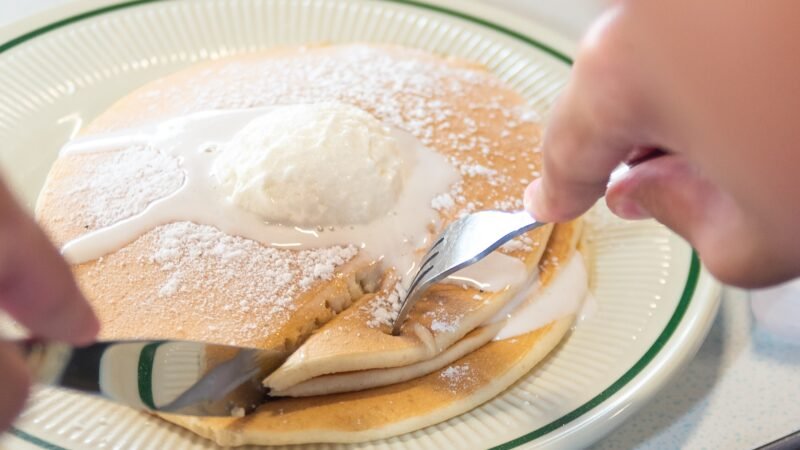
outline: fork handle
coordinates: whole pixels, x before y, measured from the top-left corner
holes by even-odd
[[[513,231],[510,236],[507,236],[505,240],[509,240],[513,238],[540,226],[544,224],[535,219],[529,212],[524,210],[513,213],[511,213],[507,219],[510,226],[516,228],[516,231]]]

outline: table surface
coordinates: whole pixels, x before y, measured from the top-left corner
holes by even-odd
[[[790,433],[800,428],[800,345],[789,343],[773,336],[754,323],[750,309],[747,292],[725,288],[720,310],[707,339],[692,362],[632,418],[593,447],[597,450],[682,448],[689,449],[751,449]],[[602,10],[603,0],[481,0],[517,12],[560,31],[567,37],[578,39],[591,21]],[[80,0],[0,0],[0,27],[57,5]],[[0,442],[0,447],[6,448],[12,441]]]

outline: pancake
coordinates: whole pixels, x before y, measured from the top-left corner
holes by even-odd
[[[531,368],[557,343],[568,327],[569,318],[562,318],[514,344],[492,342],[466,355],[463,348],[473,349],[490,334],[480,328],[514,296],[516,287],[484,292],[468,285],[442,284],[428,290],[397,337],[387,333],[396,305],[390,300],[398,277],[390,267],[351,244],[300,250],[278,248],[222,232],[209,224],[175,220],[155,227],[113,252],[73,267],[76,277],[103,324],[101,338],[189,339],[271,349],[289,359],[267,382],[278,391],[327,374],[426,366],[424,372],[453,358],[497,365],[478,369],[488,374],[471,388],[434,396],[416,412],[410,410],[356,426],[331,423],[308,412],[300,418],[307,430],[329,430],[313,440],[354,441],[390,435],[446,419],[491,398]],[[83,137],[94,138],[194,112],[335,101],[357,106],[390,126],[407,132],[422,144],[445,157],[461,173],[461,180],[430,202],[439,219],[427,230],[430,237],[461,215],[481,209],[519,210],[524,187],[537,175],[541,165],[537,119],[521,97],[482,68],[472,63],[394,46],[347,45],[279,49],[203,63],[146,85],[115,103],[82,132]],[[95,153],[64,154],[55,162],[37,204],[37,218],[58,246],[141,214],[153,202],[177,190],[185,181],[177,159],[146,143]],[[298,428],[268,439],[277,424],[270,421],[283,399],[268,403],[244,420],[169,418],[223,444],[305,442],[311,437]],[[542,227],[511,242],[499,253],[522,264],[532,277],[539,269],[542,284],[559,269],[545,264],[545,245],[552,258],[567,259],[575,250],[578,223]],[[363,392],[391,392],[406,400],[403,389],[442,389],[435,375],[448,369],[440,367],[427,376]],[[335,408],[337,395],[361,401],[358,392],[298,400],[320,403],[320,410]]]
[[[421,377],[400,383],[372,389],[336,394],[296,398],[280,398],[269,401],[258,408],[256,412],[242,418],[204,418],[162,415],[167,420],[182,426],[221,445],[278,445],[320,442],[351,443],[380,439],[412,431],[441,422],[470,410],[498,395],[531,370],[551,352],[565,336],[574,320],[573,315],[558,319],[539,329],[508,339],[493,341],[440,369]],[[571,258],[582,257],[576,250],[582,227],[579,221],[556,226],[540,266],[540,283],[545,287],[555,282],[561,270]]]
[[[144,86],[114,104],[83,131],[83,136],[95,136],[197,111],[242,108],[288,103],[338,101],[354,104],[391,125],[406,130],[429,147],[447,156],[465,176],[437,205],[441,221],[440,228],[459,215],[478,208],[520,208],[523,185],[539,169],[540,155],[532,146],[539,141],[539,129],[525,101],[486,72],[465,61],[445,60],[423,52],[400,47],[350,46],[282,49],[202,64]],[[103,323],[102,338],[183,338],[292,351],[301,340],[379,282],[369,260],[360,256],[345,266],[341,264],[355,257],[345,247],[304,253],[268,248],[221,234],[200,224],[170,223],[151,231],[117,253],[75,267],[77,277]],[[58,245],[143,211],[148,204],[181,184],[177,163],[146,147],[91,154],[62,155],[55,163],[37,203],[37,217]],[[545,226],[523,238],[509,254],[535,265],[551,229]],[[321,264],[328,268],[323,279],[314,278],[309,268]],[[406,342],[421,355],[424,344],[413,337]],[[296,289],[299,280],[312,280],[305,291]],[[257,268],[250,278],[238,276]],[[280,301],[261,301],[277,297]]]

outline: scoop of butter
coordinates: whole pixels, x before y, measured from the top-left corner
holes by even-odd
[[[212,165],[211,173],[229,200],[271,222],[302,226],[328,226],[366,223],[389,212],[402,190],[404,166],[401,151],[391,131],[371,114],[354,106],[341,103],[319,103],[277,106],[248,123],[224,146]]]

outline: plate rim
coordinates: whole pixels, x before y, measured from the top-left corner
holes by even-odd
[[[668,347],[679,328],[694,328],[694,340],[686,336],[673,345],[688,348],[678,360],[644,395],[648,396],[657,392],[696,351],[710,327],[711,320],[718,306],[720,286],[703,267],[695,250],[691,247],[689,268],[681,296],[667,324],[643,355],[617,379],[597,395],[578,407],[547,424],[492,448],[492,450],[507,450],[532,444],[538,439],[584,416],[589,412],[610,402],[637,379],[648,376],[648,370],[658,357],[669,360]],[[473,3],[468,6],[451,0],[376,0],[381,2],[400,4],[435,12],[467,21],[503,34],[543,52],[561,62],[571,66],[574,47],[556,32],[548,28],[541,29],[551,35],[552,42],[546,42],[541,38],[520,30],[522,24],[538,28],[534,21],[518,20],[490,5]],[[63,27],[100,15],[147,4],[165,2],[169,0],[113,0],[100,3],[91,1],[69,3],[0,28],[0,34],[13,33],[12,37],[0,42],[0,55],[31,40]],[[13,426],[7,431],[12,435],[38,447],[50,450],[66,450],[65,448]],[[698,324],[686,324],[685,318],[690,306],[696,306],[704,300],[708,304],[704,310],[706,319]],[[633,412],[629,402],[626,406],[610,405],[614,409],[626,408],[625,418]],[[606,426],[603,435],[620,423],[621,419]],[[88,4],[93,5],[76,13],[66,11],[79,9]],[[492,14],[478,16],[469,9]],[[707,285],[702,291],[697,289],[700,284]],[[46,23],[33,26],[29,24],[42,21]],[[57,19],[54,13],[68,16]],[[29,29],[22,33],[16,28]],[[499,22],[516,24],[508,26]]]

